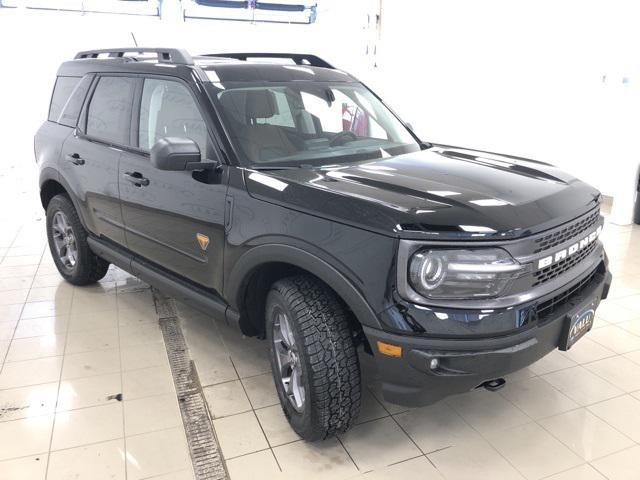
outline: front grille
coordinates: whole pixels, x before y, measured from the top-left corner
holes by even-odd
[[[590,287],[592,283],[595,279],[599,269],[595,268],[588,276],[572,287],[548,300],[545,301],[539,304],[535,307],[535,315],[539,323],[542,324],[551,317],[554,312],[560,307],[571,301],[585,290]]]
[[[536,254],[554,247],[563,243],[569,239],[579,235],[589,229],[597,223],[599,219],[600,213],[599,209],[594,212],[572,223],[570,223],[562,228],[546,235],[535,240],[536,244],[536,248],[533,253]]]
[[[578,252],[554,264],[534,272],[534,282],[531,287],[534,287],[547,282],[557,277],[572,268],[590,255],[597,246],[598,242],[594,241]]]

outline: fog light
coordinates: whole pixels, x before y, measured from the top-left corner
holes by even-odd
[[[439,365],[439,360],[436,358],[434,358],[430,360],[429,364],[429,368],[432,370],[433,370],[437,369]]]

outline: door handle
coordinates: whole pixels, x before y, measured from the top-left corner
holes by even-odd
[[[137,186],[148,186],[150,182],[147,178],[143,177],[141,173],[137,172],[127,172],[122,175],[125,179]]]
[[[66,159],[75,165],[83,165],[85,164],[85,160],[83,158],[82,159],[78,153],[74,153],[72,154],[68,154],[66,155]]]

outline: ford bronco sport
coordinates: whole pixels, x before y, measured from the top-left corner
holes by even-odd
[[[172,295],[238,326],[244,334],[268,340],[274,380],[284,412],[297,433],[310,441],[348,429],[359,412],[361,396],[359,353],[373,355],[386,400],[412,406],[428,404],[449,395],[482,386],[493,390],[503,384],[502,376],[534,362],[556,348],[566,350],[592,327],[596,306],[607,296],[611,280],[599,235],[603,226],[599,191],[548,164],[517,157],[423,142],[367,86],[312,54],[224,54],[193,57],[179,49],[144,49],[86,51],[60,66],[47,120],[35,135],[35,154],[40,170],[40,189],[51,252],[60,274],[75,286],[100,281],[111,263]]]

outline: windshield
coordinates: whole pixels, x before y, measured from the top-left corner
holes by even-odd
[[[242,163],[255,167],[267,167],[334,164],[344,162],[367,160],[396,155],[419,150],[420,146],[398,119],[366,88],[360,84],[350,83],[298,82],[293,81],[282,83],[269,82],[263,84],[236,82],[214,85],[215,101],[236,150],[240,154]]]

